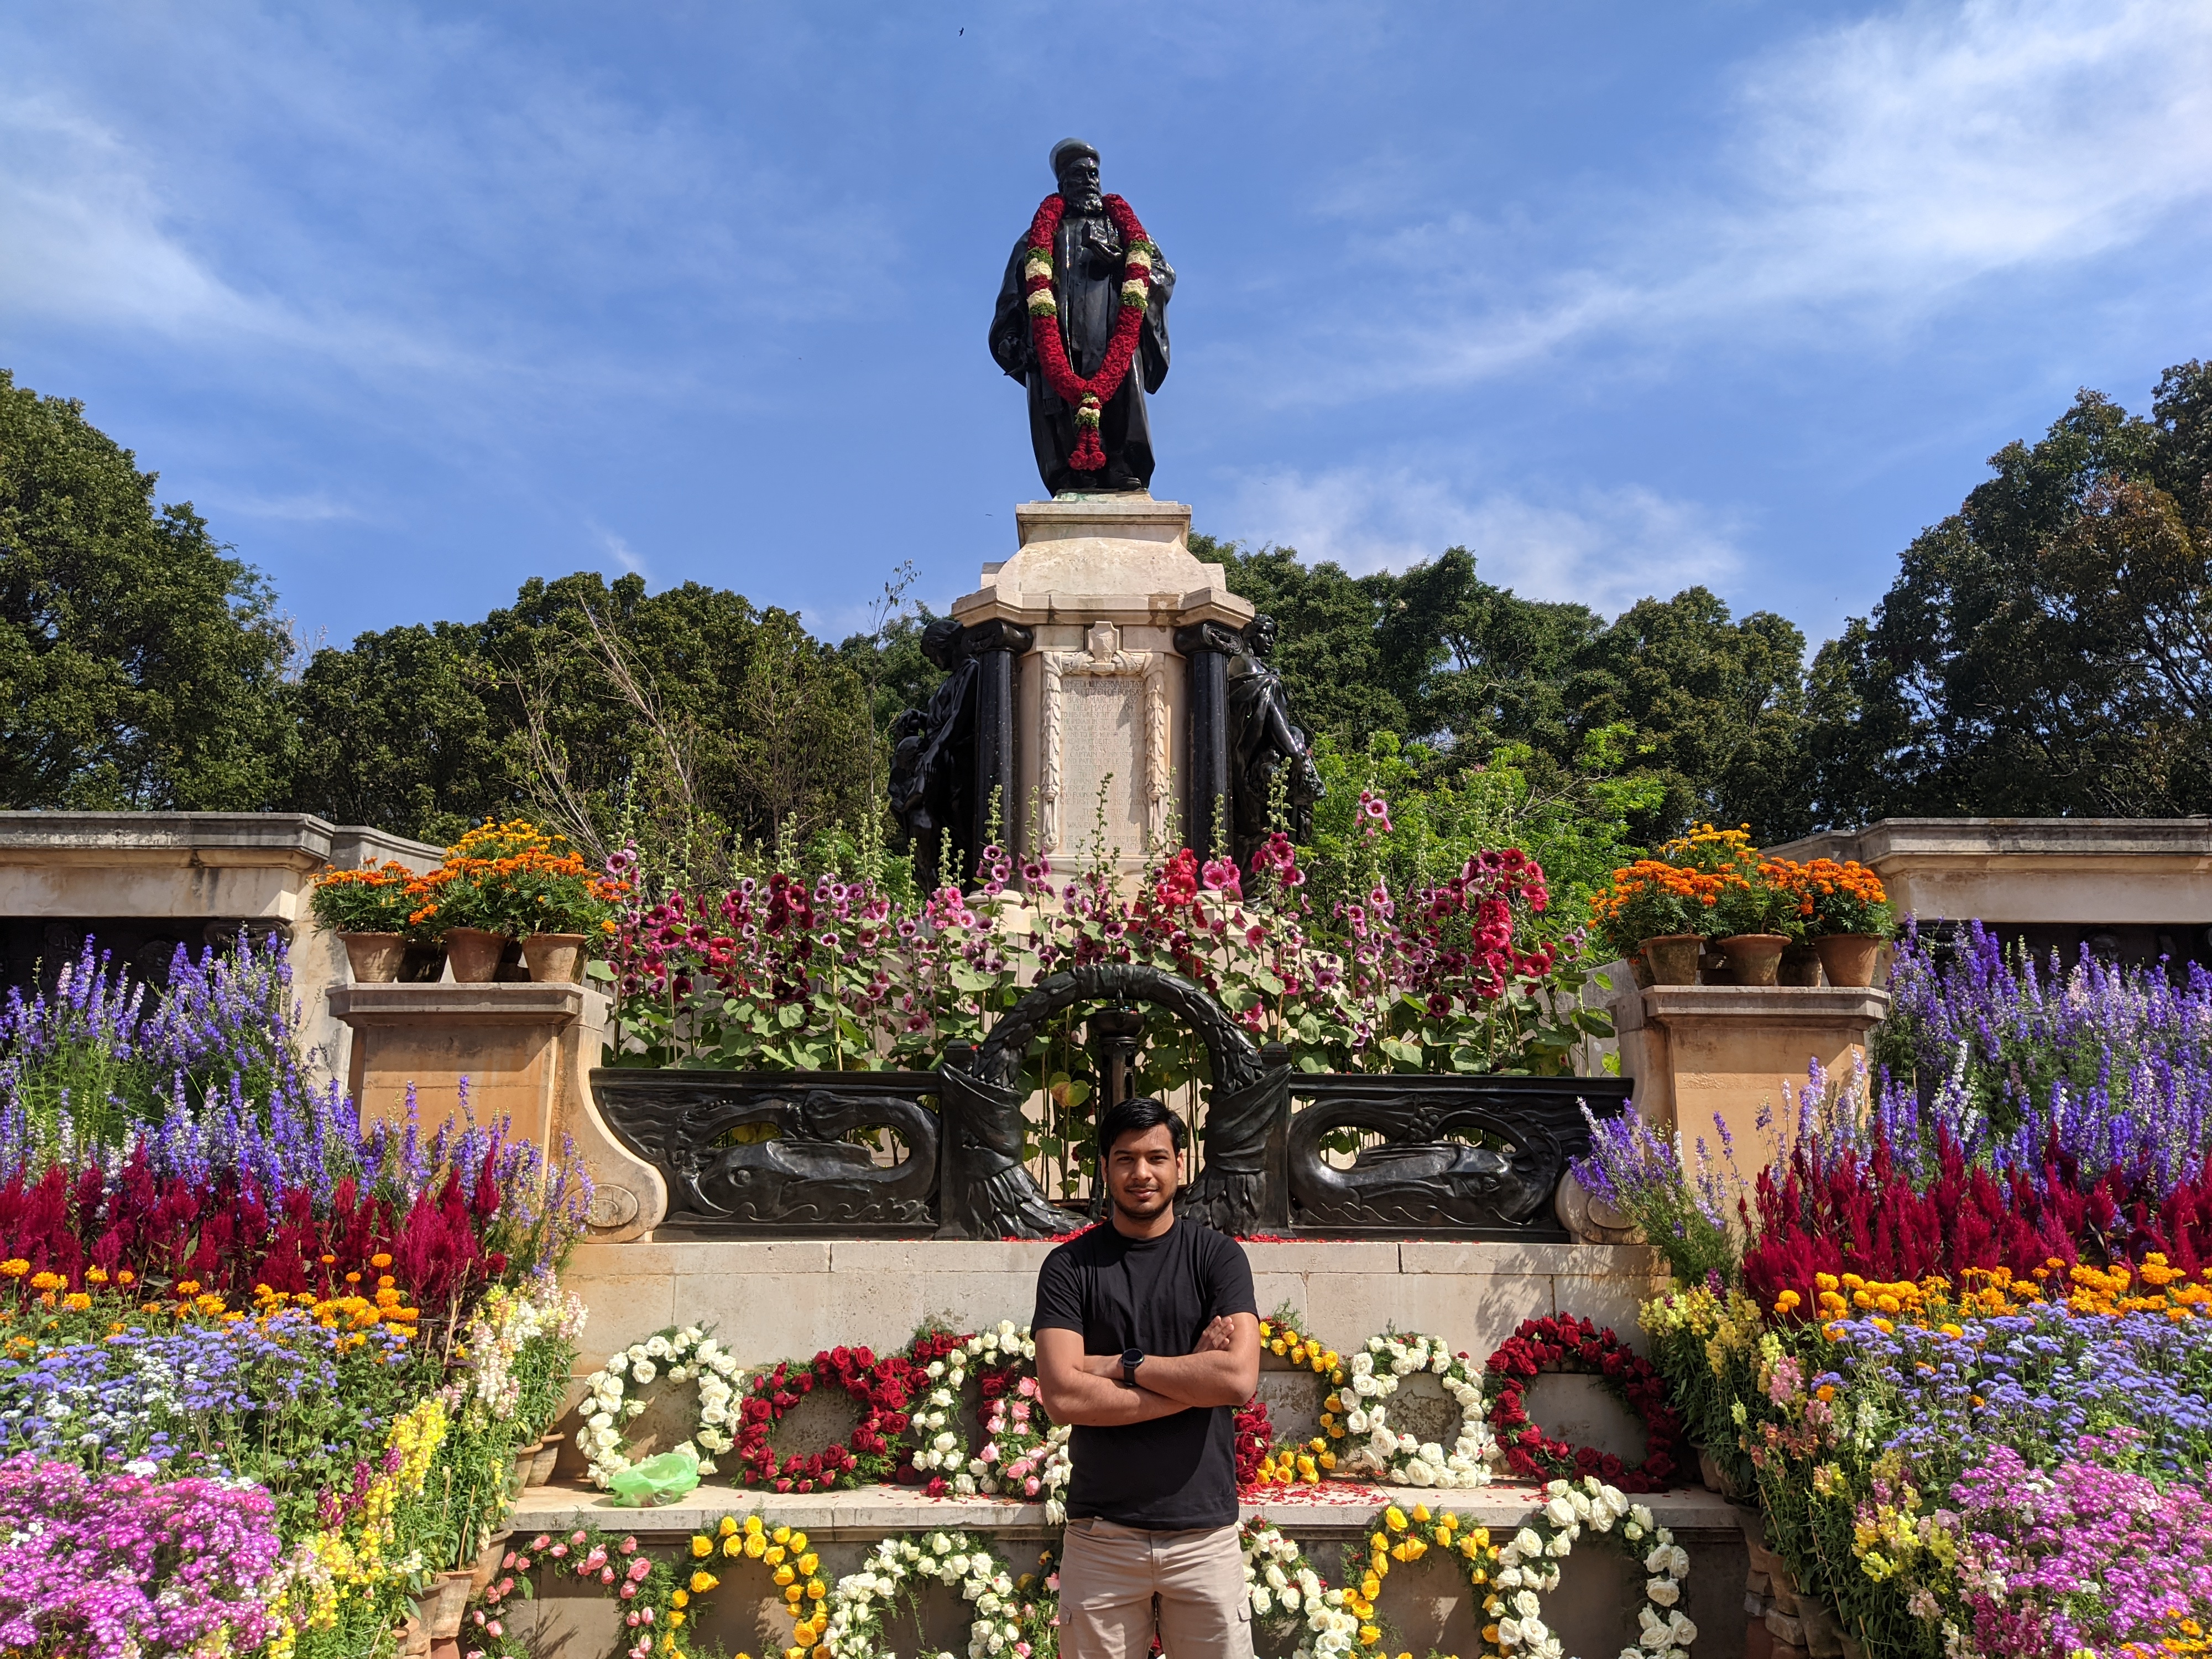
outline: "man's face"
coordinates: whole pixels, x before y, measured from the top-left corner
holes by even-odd
[[[1063,162],[1057,175],[1061,196],[1066,202],[1080,205],[1096,202],[1099,197],[1099,165],[1096,157],[1079,153],[1069,156]]]
[[[1148,1221],[1158,1216],[1170,1203],[1182,1180],[1182,1155],[1176,1151],[1170,1129],[1164,1123],[1139,1132],[1122,1133],[1108,1151],[1105,1178],[1115,1209],[1133,1221]]]

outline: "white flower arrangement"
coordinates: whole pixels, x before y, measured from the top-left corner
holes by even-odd
[[[1048,1525],[1065,1522],[1065,1492],[1072,1475],[1070,1428],[1050,1424],[1042,1410],[1040,1389],[1033,1370],[1036,1347],[1030,1328],[1006,1321],[969,1339],[965,1352],[975,1368],[1027,1364],[1007,1393],[983,1405],[984,1443],[970,1455],[963,1446],[964,1465],[951,1483],[958,1495],[991,1494],[1040,1501],[1045,1505]]]
[[[1300,1547],[1270,1523],[1254,1518],[1243,1524],[1239,1540],[1243,1557],[1245,1592],[1255,1623],[1295,1624],[1300,1634],[1294,1659],[1344,1659],[1358,1649],[1359,1620],[1344,1607],[1342,1594],[1326,1586]]]
[[[1467,1490],[1489,1484],[1498,1453],[1487,1422],[1483,1390],[1479,1376],[1441,1339],[1428,1335],[1388,1333],[1370,1338],[1364,1350],[1350,1356],[1346,1382],[1331,1399],[1344,1411],[1342,1425],[1352,1444],[1341,1459],[1342,1471],[1419,1487]],[[1461,1427],[1451,1449],[1395,1431],[1389,1424],[1387,1404],[1404,1377],[1421,1372],[1432,1373],[1461,1411]]]
[[[673,1386],[697,1382],[696,1422],[687,1444],[700,1453],[700,1471],[714,1473],[712,1457],[733,1447],[738,1388],[744,1374],[732,1353],[699,1326],[670,1327],[614,1355],[605,1368],[586,1378],[583,1425],[577,1435],[594,1484],[607,1489],[615,1475],[631,1466],[625,1426],[646,1410],[645,1389],[657,1380]]]
[[[1501,1548],[1484,1611],[1496,1623],[1498,1649],[1502,1659],[1563,1659],[1562,1644],[1541,1617],[1541,1597],[1559,1585],[1560,1566],[1584,1530],[1608,1536],[1646,1571],[1645,1602],[1638,1610],[1639,1644],[1622,1650],[1620,1659],[1686,1659],[1698,1629],[1678,1608],[1689,1567],[1688,1554],[1644,1504],[1632,1503],[1616,1488],[1587,1476],[1580,1482],[1549,1482],[1537,1525],[1524,1526]]]
[[[882,1626],[885,1615],[901,1598],[912,1595],[916,1579],[933,1579],[954,1589],[973,1607],[968,1653],[972,1659],[1028,1651],[1027,1629],[1049,1615],[1058,1590],[1056,1576],[1035,1587],[1024,1587],[985,1545],[963,1532],[939,1532],[890,1537],[879,1541],[860,1571],[839,1579],[829,1599],[829,1623],[821,1640],[836,1659],[888,1659]],[[924,1659],[954,1659],[942,1650]]]

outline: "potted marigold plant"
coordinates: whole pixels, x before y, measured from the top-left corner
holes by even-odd
[[[317,878],[309,904],[317,924],[336,934],[346,951],[353,980],[361,983],[384,983],[396,981],[410,943],[410,915],[417,906],[410,891],[416,873],[395,860],[356,869],[327,871]]]
[[[1794,878],[1799,923],[1818,952],[1828,981],[1837,987],[1870,987],[1882,947],[1895,930],[1895,915],[1878,875],[1856,860],[1838,861],[1823,858],[1797,866]]]
[[[525,819],[478,827],[450,848],[442,866],[424,882],[458,981],[485,983],[495,976],[509,941],[518,939],[532,981],[580,981],[584,957],[591,939],[613,933],[612,905],[625,890],[623,884],[594,871],[562,838],[546,834]]]
[[[1647,859],[1614,871],[1612,887],[1592,896],[1593,928],[1607,946],[1628,960],[1640,977],[1661,985],[1686,985],[1698,982],[1698,962],[1726,882],[1722,875],[1680,867],[1663,860]]]
[[[1800,929],[1798,921],[1799,896],[1791,883],[1789,868],[1772,861],[1759,860],[1733,866],[1721,874],[1725,885],[1714,911],[1718,934],[1715,945],[1728,957],[1733,979],[1740,986],[1773,986],[1778,984],[1782,959]]]

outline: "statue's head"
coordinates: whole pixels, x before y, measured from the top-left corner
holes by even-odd
[[[1061,140],[1050,152],[1050,163],[1062,198],[1071,208],[1085,209],[1095,207],[1100,200],[1099,154],[1095,148],[1082,140],[1071,137]]]
[[[961,637],[964,631],[963,624],[951,617],[941,617],[929,623],[924,631],[921,641],[921,649],[926,658],[939,668],[950,671],[958,659]]]
[[[1244,635],[1247,648],[1252,654],[1263,658],[1270,654],[1276,641],[1277,625],[1272,616],[1259,612],[1246,627]]]

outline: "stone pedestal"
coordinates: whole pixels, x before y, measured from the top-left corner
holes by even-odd
[[[588,1071],[599,1062],[611,1025],[608,999],[594,989],[575,983],[386,984],[336,986],[327,993],[331,1012],[353,1032],[348,1085],[362,1123],[405,1121],[410,1085],[421,1132],[427,1137],[458,1115],[465,1079],[469,1114],[480,1126],[506,1118],[513,1133],[557,1158],[564,1138],[573,1139],[593,1181],[592,1237],[617,1243],[643,1236],[665,1208],[665,1192],[658,1171],[627,1151],[605,1128],[587,1087]]]
[[[984,567],[982,586],[953,604],[952,616],[970,629],[998,622],[1030,630],[1025,650],[1004,653],[1010,680],[996,705],[989,681],[983,684],[978,750],[992,747],[992,705],[1010,710],[1011,751],[997,763],[1003,825],[1014,847],[1050,857],[1057,877],[1080,866],[1101,837],[1119,878],[1132,878],[1164,839],[1203,846],[1227,772],[1218,689],[1220,655],[1254,613],[1249,604],[1228,592],[1221,566],[1201,563],[1188,549],[1189,507],[1143,495],[1116,495],[1022,504],[1015,511],[1019,544],[1012,558]],[[1203,720],[1194,723],[1193,680]]]
[[[1623,1072],[1638,1079],[1636,1105],[1645,1119],[1680,1127],[1686,1152],[1701,1134],[1717,1158],[1717,1113],[1728,1125],[1747,1176],[1771,1152],[1771,1136],[1755,1127],[1763,1106],[1780,1118],[1794,1111],[1798,1091],[1807,1085],[1809,1062],[1818,1060],[1833,1080],[1848,1084],[1854,1067],[1863,1059],[1866,1034],[1889,1012],[1888,993],[1878,989],[1681,986],[1629,989],[1613,1005]]]

